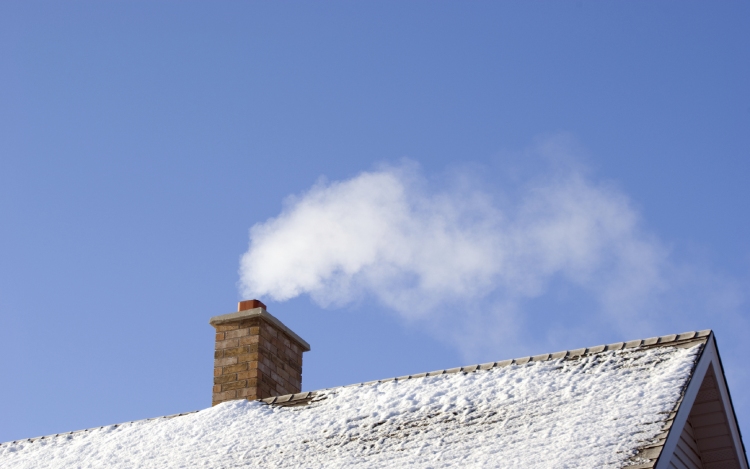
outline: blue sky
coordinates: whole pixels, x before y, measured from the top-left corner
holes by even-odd
[[[749,320],[750,224],[746,211],[750,197],[750,5],[746,2],[380,2],[376,3],[116,2],[7,2],[0,5],[0,377],[0,442],[197,409],[210,405],[213,336],[208,317],[233,311],[245,292],[257,292],[275,314],[313,345],[305,358],[303,387],[307,390],[461,365],[703,328],[715,328],[743,429],[750,425],[750,399],[738,393],[750,384],[745,345]],[[306,226],[358,240],[338,250],[328,245],[324,261],[307,265],[313,284],[298,280],[294,252],[275,249],[274,237],[293,232],[303,243],[318,243]],[[386,235],[361,243],[372,230],[328,215],[359,201],[385,210],[366,220]],[[276,271],[251,262],[240,282],[243,259],[278,259]],[[361,252],[378,253],[355,265],[341,266]],[[444,234],[445,244],[427,242],[436,233]],[[305,218],[305,206],[323,218]]]

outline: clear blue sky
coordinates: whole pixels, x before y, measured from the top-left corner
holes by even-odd
[[[270,310],[313,345],[305,358],[303,388],[309,390],[466,364],[704,328],[715,328],[745,434],[750,433],[750,401],[738,392],[750,386],[747,354],[750,279],[750,3],[746,2],[273,2],[3,2],[0,6],[0,384],[0,442],[204,408],[210,404],[213,338],[208,318],[236,309],[240,256],[248,250],[249,228],[279,215],[289,194],[304,194],[323,176],[329,181],[346,181],[386,165],[415,165],[427,192],[461,174],[501,206],[513,206],[516,189],[550,171],[539,149],[552,140],[590,187],[608,188],[639,218],[637,239],[663,248],[662,288],[635,313],[641,322],[629,330],[627,314],[614,318],[600,311],[597,288],[566,287],[566,279],[550,278],[538,295],[518,303],[517,315],[477,316],[473,327],[502,329],[507,318],[521,318],[516,339],[467,333],[465,342],[479,342],[472,352],[451,332],[451,319],[411,318],[370,294],[325,309],[305,294],[283,303],[266,298]],[[494,309],[503,298],[496,293],[472,305]],[[456,323],[469,330],[461,308],[453,306]]]

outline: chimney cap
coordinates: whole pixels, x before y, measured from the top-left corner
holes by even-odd
[[[238,311],[243,311],[257,308],[261,308],[266,309],[266,305],[259,300],[255,299],[245,300],[238,302]]]
[[[301,345],[303,351],[310,351],[310,345],[285,325],[278,319],[269,313],[267,311],[262,303],[258,302],[261,306],[252,309],[235,312],[210,318],[209,323],[215,327],[221,324],[255,318],[261,318],[269,322],[287,334]]]

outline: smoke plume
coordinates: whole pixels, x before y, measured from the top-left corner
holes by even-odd
[[[644,299],[665,286],[664,272],[667,249],[641,229],[639,217],[626,196],[616,189],[590,181],[580,172],[571,170],[527,184],[512,198],[477,189],[470,179],[435,190],[415,165],[406,164],[362,173],[348,180],[319,183],[301,195],[288,199],[280,215],[251,227],[249,248],[241,259],[240,284],[243,295],[281,301],[308,294],[321,306],[339,306],[370,296],[410,320],[432,316],[457,305],[475,304],[489,298],[509,315],[522,301],[545,295],[553,282],[563,282],[591,292],[602,311],[616,317],[635,314]]]

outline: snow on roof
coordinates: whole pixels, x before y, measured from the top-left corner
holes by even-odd
[[[707,333],[692,333],[687,339],[703,336],[704,340],[675,341],[679,336],[655,347],[641,341],[633,349],[624,344],[536,357],[473,368],[475,372],[448,370],[414,379],[399,379],[324,390],[284,399],[291,406],[237,400],[176,418],[148,420],[0,445],[0,465],[4,468],[176,468],[180,467],[227,468],[276,467],[391,467],[435,468],[446,467],[586,467],[616,468],[642,463],[638,451],[663,439],[663,429],[679,403]]]

